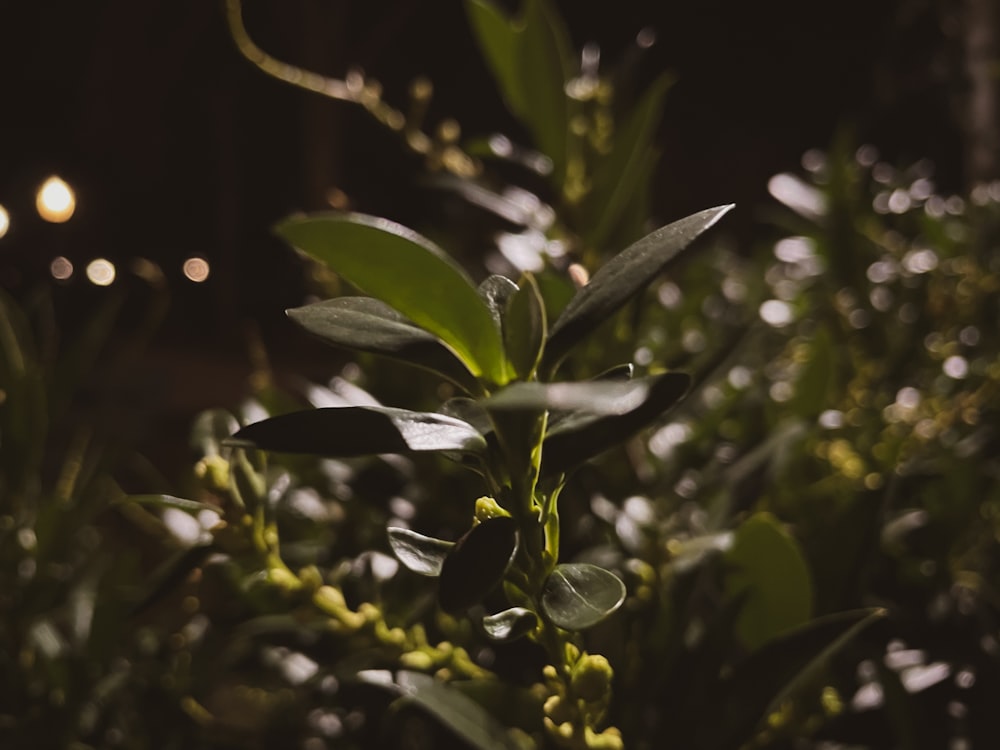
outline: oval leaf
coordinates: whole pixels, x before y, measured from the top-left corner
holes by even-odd
[[[445,415],[378,406],[355,406],[323,408],[286,414],[248,425],[225,442],[232,447],[249,447],[278,452],[312,454],[333,457],[351,457],[383,453],[403,453],[433,451],[479,452],[487,446],[482,435],[466,422]]]
[[[476,525],[460,539],[445,560],[441,569],[439,598],[442,609],[450,613],[459,613],[480,601],[501,581],[517,547],[518,532],[516,523],[511,517],[494,517]]]
[[[736,633],[745,646],[753,650],[782,633],[806,622],[811,615],[813,594],[811,578],[807,564],[797,543],[770,513],[757,513],[749,518],[736,530],[732,547],[726,552],[726,559],[733,567],[726,580],[727,595],[731,597],[744,597],[744,603],[736,622]]]
[[[668,263],[732,208],[731,204],[705,210],[658,229],[630,246],[613,258],[596,272],[588,284],[578,291],[551,328],[543,357],[543,369],[551,374],[572,347],[595,329],[649,283]]]
[[[277,227],[277,233],[303,252],[321,262],[364,292],[383,301],[419,326],[434,334],[451,347],[472,373],[498,383],[506,382],[502,341],[486,306],[463,270],[437,246],[412,230],[387,220],[360,214],[336,214],[286,220]]]
[[[297,324],[310,333],[333,345],[388,357],[421,367],[440,374],[466,390],[478,390],[475,378],[457,355],[436,336],[414,325],[398,312],[381,301],[368,297],[342,297],[302,307],[287,310],[286,314]]]
[[[506,354],[518,377],[526,380],[532,378],[540,360],[546,335],[546,322],[544,305],[539,288],[532,275],[526,274],[523,278],[520,288],[508,300],[503,321],[503,335]]]
[[[419,534],[408,529],[397,527],[390,527],[387,531],[391,548],[399,560],[410,570],[421,575],[433,577],[439,576],[445,559],[454,547],[455,543]]]
[[[546,581],[542,591],[541,606],[547,617],[557,626],[569,630],[582,630],[597,624],[618,609],[624,600],[626,593],[625,585],[618,577],[609,571],[594,565],[583,563],[558,565]]]
[[[514,607],[492,615],[484,617],[482,622],[485,631],[492,640],[499,641],[510,641],[525,636],[535,628],[538,622],[537,614],[527,609],[520,607]]]
[[[648,391],[644,401],[636,408],[623,414],[597,415],[590,413],[571,414],[561,418],[551,426],[546,436],[543,448],[542,474],[550,475],[563,473],[606,450],[618,445],[660,417],[683,398],[691,382],[690,376],[683,373],[667,373],[662,375],[630,381],[625,385],[644,382],[648,383]]]

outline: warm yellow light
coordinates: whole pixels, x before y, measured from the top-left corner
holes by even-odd
[[[0,204],[0,237],[3,237],[7,232],[10,226],[9,215],[5,208]]]
[[[191,257],[186,260],[183,265],[183,272],[186,278],[193,282],[200,283],[205,281],[208,277],[210,273],[210,267],[208,263],[205,259],[198,257]]]
[[[109,261],[102,258],[92,260],[87,266],[86,274],[89,281],[94,284],[100,286],[108,286],[114,282],[116,275],[116,270],[114,265]]]
[[[66,258],[62,256],[58,256],[50,263],[50,271],[53,278],[62,281],[68,280],[72,276],[74,269],[72,263]]]
[[[70,219],[74,212],[76,203],[74,192],[67,183],[58,177],[52,176],[45,181],[39,189],[36,198],[36,208],[39,214],[44,220],[54,223],[61,223]]]

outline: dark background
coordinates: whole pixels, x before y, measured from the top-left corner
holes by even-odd
[[[82,272],[90,258],[107,257],[119,266],[119,283],[135,285],[123,325],[142,318],[144,287],[125,270],[134,258],[148,258],[161,268],[171,303],[141,364],[131,369],[134,382],[113,384],[145,418],[136,443],[152,449],[186,430],[196,409],[234,404],[247,389],[251,343],[259,339],[277,367],[321,377],[335,360],[288,326],[281,311],[303,299],[302,269],[291,252],[270,236],[269,226],[295,210],[322,208],[329,188],[342,190],[356,209],[421,227],[437,197],[419,184],[419,163],[360,109],[301,91],[266,77],[239,55],[226,30],[221,2],[206,0],[96,0],[89,2],[8,2],[0,6],[0,65],[3,71],[0,161],[0,202],[10,214],[11,228],[0,241],[0,284],[20,299],[49,279],[49,262],[62,254],[76,266],[74,277],[52,289],[57,325],[68,340],[111,289],[90,286]],[[596,40],[604,61],[614,62],[643,26],[655,28],[658,40],[641,70],[648,78],[665,69],[677,76],[658,135],[662,156],[654,198],[654,214],[665,222],[713,204],[738,203],[728,229],[744,247],[755,241],[769,176],[797,168],[804,150],[827,145],[847,128],[857,142],[873,142],[886,160],[902,165],[927,156],[936,164],[939,190],[961,190],[963,180],[959,100],[964,81],[956,10],[951,4],[915,1],[807,3],[794,0],[619,3],[557,3],[577,45]],[[523,135],[504,110],[457,1],[247,0],[246,23],[254,40],[276,57],[338,77],[353,63],[384,83],[387,101],[405,109],[407,86],[416,75],[427,75],[436,86],[427,124],[454,116],[468,135],[499,131]],[[77,212],[66,225],[45,224],[34,211],[35,190],[51,173],[62,177],[76,190]],[[192,284],[180,272],[185,257],[206,257],[213,272],[206,284]]]

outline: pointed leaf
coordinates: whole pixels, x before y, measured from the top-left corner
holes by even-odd
[[[502,579],[517,547],[518,534],[516,521],[509,517],[494,517],[481,522],[464,535],[444,561],[440,576],[439,598],[442,609],[450,613],[459,613],[483,599]]]
[[[440,414],[417,412],[387,407],[358,406],[324,408],[291,413],[256,422],[242,429],[225,443],[232,447],[252,447],[270,451],[290,453],[305,453],[333,457],[351,457],[382,453],[405,453],[427,451],[479,452],[485,448],[486,440],[467,422]]]
[[[734,667],[730,677],[721,684],[711,703],[722,711],[717,721],[704,727],[707,737],[699,746],[715,748],[740,746],[761,721],[804,685],[817,684],[831,657],[858,636],[860,632],[885,616],[886,610],[870,609],[837,613],[813,620],[763,646]]]
[[[565,95],[565,85],[572,75],[571,46],[568,33],[558,16],[545,0],[524,0],[520,17],[515,20],[509,19],[491,2],[484,0],[467,0],[465,7],[473,30],[509,109],[531,132],[536,146],[552,160],[555,183],[561,186],[567,163],[567,139],[571,114],[576,104]]]
[[[390,527],[387,531],[391,548],[399,560],[410,570],[421,575],[435,577],[440,575],[442,566],[446,557],[454,547],[455,543],[423,535],[404,528],[396,527]]]
[[[626,590],[624,583],[613,573],[597,566],[585,563],[559,564],[546,581],[542,591],[541,606],[546,616],[557,626],[569,630],[582,630],[597,624],[615,611],[624,601]]]
[[[650,425],[683,398],[690,385],[690,377],[683,373],[668,373],[661,375],[627,382],[648,384],[648,391],[644,401],[636,408],[625,413],[602,416],[590,414],[571,414],[554,423],[546,435],[542,455],[542,473],[548,475],[563,473],[602,452],[622,443],[641,429]]]
[[[519,607],[514,607],[483,618],[483,626],[488,636],[495,641],[511,641],[528,634],[537,626],[538,619],[535,613],[525,608]]]
[[[731,209],[733,205],[725,205],[700,212],[663,227],[641,239],[617,255],[595,273],[588,284],[579,290],[550,329],[543,360],[543,369],[552,373],[572,347],[595,329],[649,283],[669,262]]]
[[[648,178],[651,159],[650,146],[660,120],[666,93],[673,81],[672,75],[663,74],[656,79],[646,91],[627,120],[615,135],[613,150],[597,164],[593,180],[593,188],[586,198],[581,215],[595,219],[592,231],[587,234],[591,246],[602,247],[607,242],[626,208],[634,202],[638,193],[644,188],[644,179]]]
[[[808,566],[797,543],[770,513],[757,513],[745,521],[735,532],[732,546],[726,553],[726,559],[734,567],[726,579],[727,594],[731,597],[743,597],[744,603],[737,620],[736,631],[742,642],[750,649],[757,648],[770,639],[807,621],[812,613],[813,588]]]
[[[304,252],[319,261],[366,293],[383,301],[417,325],[434,334],[453,350],[473,374],[500,384],[506,380],[502,342],[486,307],[469,278],[455,262],[433,243],[411,230],[387,220],[359,214],[316,215],[287,220],[277,227],[278,234]]]
[[[206,503],[162,494],[144,494],[140,495],[128,495],[122,502],[133,502],[147,507],[168,508],[173,508],[190,513],[197,513],[206,510],[219,513],[221,508]]]
[[[639,408],[649,396],[652,379],[644,378],[630,381],[594,381],[553,383],[525,382],[512,383],[481,402],[488,411],[533,411],[548,410],[571,411],[591,415],[622,415]]]
[[[497,331],[502,334],[503,326],[503,320],[509,299],[518,291],[518,286],[505,276],[495,274],[488,277],[479,285],[477,292],[486,304],[493,320]]]
[[[508,359],[512,365],[517,376],[526,380],[532,378],[541,356],[546,334],[546,321],[544,304],[537,283],[532,275],[526,273],[519,288],[508,300],[503,323],[503,338]]]
[[[400,700],[415,704],[433,716],[469,746],[478,750],[519,750],[520,746],[490,712],[481,705],[449,684],[422,673],[400,670],[394,675],[386,670],[361,670],[354,677],[367,684],[390,690],[400,696]]]
[[[414,325],[395,310],[381,301],[368,297],[342,297],[302,307],[287,310],[286,314],[297,324],[312,334],[336,346],[381,355],[412,364],[440,374],[466,390],[475,391],[477,387],[475,378],[457,355],[436,336]]]

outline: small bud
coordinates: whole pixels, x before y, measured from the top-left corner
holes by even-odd
[[[608,694],[610,690],[613,671],[605,656],[588,654],[583,656],[574,668],[571,679],[571,688],[575,696],[589,703],[593,703],[604,699]]]
[[[511,517],[510,513],[499,505],[494,498],[488,496],[484,496],[477,499],[475,505],[475,518],[477,522],[482,522],[493,518],[502,517]]]
[[[572,719],[569,707],[562,697],[555,695],[551,695],[545,702],[543,706],[544,715],[552,720],[555,724],[560,725]]]
[[[590,750],[624,750],[624,744],[618,728],[609,728],[598,734],[588,727],[585,730],[585,741],[586,747]]]
[[[429,672],[434,666],[434,662],[430,655],[422,651],[411,651],[403,654],[399,657],[399,662],[401,666],[405,668],[423,672]]]

